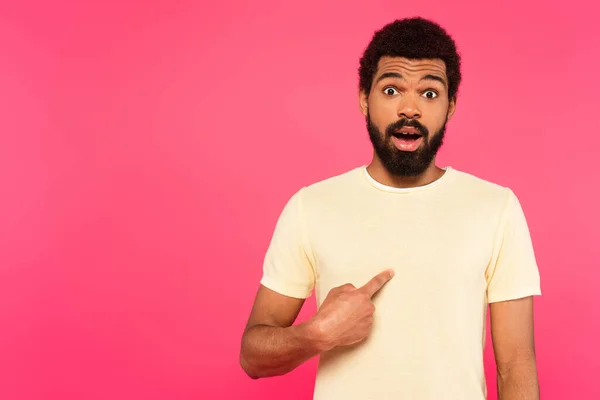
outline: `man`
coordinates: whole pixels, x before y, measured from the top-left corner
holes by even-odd
[[[455,112],[458,87],[461,79],[460,62],[453,39],[437,24],[420,18],[397,20],[375,33],[360,62],[360,105],[375,152],[371,164],[302,188],[290,198],[280,217],[265,259],[262,279],[242,341],[240,363],[249,376],[256,378],[286,374],[314,356],[320,356],[314,398],[320,400],[344,399],[479,400],[487,398],[483,361],[486,313],[490,309],[492,339],[497,367],[500,400],[539,400],[534,344],[532,296],[541,294],[540,280],[528,227],[518,199],[511,190],[449,167],[439,169],[434,159],[443,141],[446,123]],[[315,290],[318,312],[306,322],[293,325],[305,299]]]

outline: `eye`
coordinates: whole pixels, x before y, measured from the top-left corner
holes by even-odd
[[[435,91],[431,90],[426,90],[423,95],[428,99],[433,99],[437,97],[438,95]]]
[[[384,93],[389,96],[393,96],[394,94],[398,94],[399,92],[393,87],[387,87],[385,88],[384,89]]]

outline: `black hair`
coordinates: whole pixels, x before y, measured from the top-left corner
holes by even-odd
[[[360,59],[359,76],[359,89],[368,95],[370,91],[380,58],[385,56],[396,57],[402,57],[410,59],[442,59],[446,66],[446,75],[448,79],[448,99],[456,98],[461,78],[461,60],[456,48],[456,44],[452,38],[439,24],[419,17],[414,17],[393,21],[374,33],[371,41]]]

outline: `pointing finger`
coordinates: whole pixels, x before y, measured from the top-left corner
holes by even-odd
[[[391,280],[394,275],[394,270],[387,270],[380,273],[374,277],[358,290],[364,291],[369,297],[374,296],[389,280]]]

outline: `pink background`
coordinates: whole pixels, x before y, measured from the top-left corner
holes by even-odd
[[[539,373],[544,399],[600,399],[599,372],[600,303],[597,299],[600,261],[597,160],[599,152],[600,61],[598,13],[592,1],[513,1],[500,3],[427,1],[261,2],[197,2],[189,1],[119,2],[5,1],[0,7],[0,333],[0,397],[4,399],[309,399],[312,393],[316,359],[284,377],[251,382],[238,365],[239,340],[261,275],[261,263],[278,215],[289,196],[300,187],[370,161],[371,149],[356,97],[358,59],[374,30],[396,18],[421,14],[441,22],[456,39],[464,61],[464,82],[439,162],[514,188],[528,216],[542,276],[544,296],[536,301],[536,325]],[[496,398],[493,357],[489,346],[485,357],[492,400]],[[300,319],[311,316],[316,306],[311,298]]]

